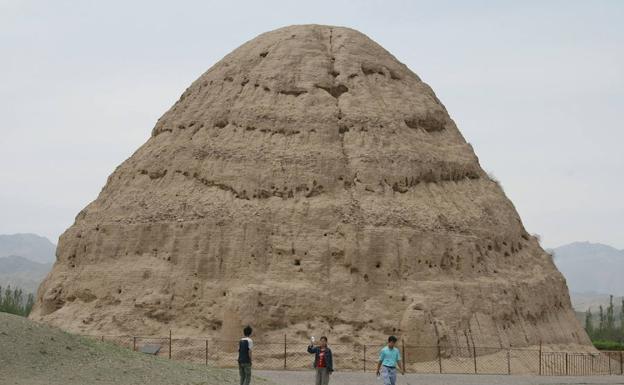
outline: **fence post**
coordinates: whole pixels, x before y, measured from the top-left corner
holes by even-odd
[[[287,367],[287,337],[285,333],[284,335],[284,369],[288,368]]]
[[[624,355],[622,351],[620,351],[620,363],[621,375],[624,375],[624,362],[623,355]]]
[[[136,343],[137,337],[135,336],[133,336],[133,351],[136,351]]]
[[[405,349],[405,343],[403,337],[401,341],[402,342],[403,358],[403,368],[405,373],[407,373],[407,366],[406,368],[407,360],[407,353]]]
[[[542,373],[542,342],[540,339],[539,354],[539,374],[541,377]]]
[[[208,365],[208,340],[206,340],[205,343],[205,363],[207,367]]]
[[[438,361],[439,367],[439,371],[441,375],[443,371],[442,368],[442,362],[441,353],[440,342],[438,338],[437,345]]]
[[[594,358],[595,358],[593,354],[591,354],[591,364],[590,362],[591,368],[590,367],[591,371],[591,375],[595,374],[594,373]]]
[[[101,338],[101,342],[104,342],[104,335],[102,335]]]
[[[611,354],[610,353],[612,352],[605,352],[607,353],[608,365],[609,371],[609,375],[613,374],[612,373],[611,368],[611,357],[610,359]]]
[[[507,352],[507,363],[508,375],[512,374],[511,373],[510,355],[510,349],[508,349]]]
[[[366,372],[366,346],[364,343],[363,348],[363,371]]]
[[[173,358],[172,357],[172,332],[170,328],[169,339],[169,359]]]
[[[569,374],[568,361],[569,361],[568,357],[568,353],[566,351],[565,356],[565,372],[567,377]]]
[[[474,344],[473,345],[473,351],[474,367],[474,371],[476,375],[478,373],[477,369],[477,365],[476,348]]]

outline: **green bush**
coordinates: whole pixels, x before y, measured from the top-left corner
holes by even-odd
[[[624,351],[624,343],[615,341],[605,340],[593,340],[592,342],[595,347],[600,350],[620,351]]]

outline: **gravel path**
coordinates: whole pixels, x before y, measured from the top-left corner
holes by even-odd
[[[404,376],[398,376],[397,385],[530,385],[553,384],[624,384],[624,376],[565,377],[515,376],[487,375],[467,375],[433,374],[423,375],[409,374]],[[314,385],[314,373],[310,371],[266,371],[256,370],[254,375],[270,380],[278,385]],[[372,373],[342,372],[333,373],[330,381],[330,385],[382,385],[381,380]]]

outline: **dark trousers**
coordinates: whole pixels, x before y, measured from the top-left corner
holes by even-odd
[[[327,368],[316,368],[316,380],[315,385],[328,385],[329,383],[329,376],[330,378],[329,372]]]
[[[251,380],[251,363],[239,363],[240,385],[249,385]]]

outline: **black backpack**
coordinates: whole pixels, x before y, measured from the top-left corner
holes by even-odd
[[[241,339],[239,342],[239,351],[238,362],[241,363],[251,363],[251,360],[249,354],[249,341],[246,339]]]

